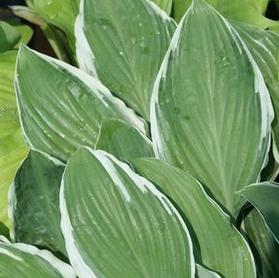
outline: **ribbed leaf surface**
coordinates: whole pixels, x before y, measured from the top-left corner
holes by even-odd
[[[16,86],[18,103],[22,125],[27,139],[30,145],[37,149],[47,153],[62,160],[66,160],[82,145],[95,146],[99,129],[104,118],[111,117],[120,119],[136,127],[144,132],[143,122],[129,109],[118,99],[112,96],[110,92],[101,84],[92,77],[87,75],[81,71],[62,62],[34,52],[25,47],[22,47],[18,56]]]
[[[17,242],[22,242],[42,247],[55,252],[59,252],[66,256],[68,255],[65,250],[64,241],[60,228],[59,195],[60,185],[64,169],[64,165],[60,162],[54,159],[36,151],[30,151],[29,155],[17,172],[11,192],[10,204],[13,223],[13,229],[12,238]]]
[[[195,264],[193,258],[191,243],[187,229],[179,214],[166,197],[159,192],[150,182],[134,173],[129,167],[112,156],[102,151],[92,151],[82,148],[70,159],[65,171],[60,194],[60,205],[62,220],[61,226],[66,242],[66,246],[70,260],[78,276],[82,278],[101,277],[126,278],[133,277],[137,278],[148,277],[194,277]]]
[[[279,148],[279,123],[278,119],[279,107],[279,65],[278,61],[279,53],[279,34],[271,31],[261,29],[250,25],[246,25],[234,22],[234,25],[241,36],[241,37],[249,49],[261,71],[267,84],[272,100],[275,114],[276,118],[273,122],[273,127],[274,139],[278,150]],[[278,153],[277,156],[277,162],[279,162]],[[275,154],[279,151],[273,150]]]
[[[69,45],[74,52],[75,41],[74,36],[74,29],[75,15],[76,17],[74,6],[74,0],[47,0],[49,1],[41,0],[27,0],[26,3],[32,10],[34,12],[44,19],[49,25],[53,25],[57,27],[65,33],[67,37]]]
[[[147,119],[149,118],[149,102],[152,90],[153,83],[169,44],[176,24],[157,6],[152,2],[148,0],[127,1],[119,0],[82,0],[79,15],[76,22],[77,55],[81,68],[98,77],[109,89],[120,97],[131,107]]]
[[[253,248],[253,252],[256,259],[257,264],[258,276],[261,278],[278,278],[279,270],[279,263],[278,265],[279,257],[279,245],[274,239],[270,232],[267,228],[263,218],[255,209],[245,218],[244,225],[244,229],[248,236],[251,241],[251,248]]]
[[[2,243],[0,241],[0,278],[10,278],[14,277],[27,278],[54,278],[59,277],[68,278],[72,278],[76,277],[71,267],[56,258],[49,252],[44,250],[40,250],[30,245],[19,243],[18,244]]]
[[[120,159],[128,160],[136,158],[145,157],[153,157],[154,155],[152,147],[152,142],[143,134],[121,121],[113,119],[105,119],[102,124],[98,138],[96,149],[103,150],[112,154]]]
[[[247,49],[232,26],[211,7],[200,0],[195,0],[177,29],[154,86],[154,90],[151,108],[151,124],[152,138],[157,157],[166,160],[175,165],[186,170],[205,184],[217,200],[234,215],[244,202],[235,192],[247,184],[256,182],[267,158],[270,143],[271,125],[273,114],[270,98],[261,73]]]
[[[137,171],[159,187],[177,206],[184,217],[185,222],[191,227],[190,232],[194,245],[195,258],[196,262],[205,266],[219,273],[222,277],[231,278],[239,278],[256,277],[253,257],[248,245],[242,236],[232,224],[228,215],[224,213],[220,207],[206,194],[199,182],[182,170],[169,165],[165,162],[150,158],[148,159],[138,159],[132,162],[133,165]]]
[[[240,193],[245,198],[260,212],[264,219],[269,229],[273,235],[276,241],[279,243],[279,221],[278,223],[279,215],[279,208],[278,204],[279,194],[279,184],[264,182],[266,183],[262,183],[250,185],[244,188]]]

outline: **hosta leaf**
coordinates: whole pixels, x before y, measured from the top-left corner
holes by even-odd
[[[170,0],[151,0],[154,2],[162,9],[168,14],[170,14],[172,9],[172,2],[174,1]]]
[[[278,278],[279,270],[279,263],[278,265],[279,257],[279,245],[274,239],[269,230],[267,229],[264,221],[260,214],[254,209],[245,219],[244,224],[244,228],[251,241],[251,247],[254,248],[253,252],[257,261],[257,266],[258,274],[260,278]]]
[[[82,278],[99,277],[112,277],[116,278],[135,277],[193,277],[195,268],[192,252],[191,241],[186,227],[178,213],[165,196],[160,193],[150,182],[134,173],[129,167],[112,156],[102,151],[91,151],[82,147],[70,160],[64,174],[60,194],[61,226],[70,260],[78,276]]]
[[[222,210],[205,192],[199,182],[182,170],[169,165],[165,162],[154,159],[136,159],[132,163],[137,171],[159,187],[179,208],[183,216],[187,226],[191,227],[190,232],[193,242],[196,262],[203,265],[227,278],[244,277],[256,277],[254,267],[253,257],[246,242],[231,222],[229,216],[225,214]]]
[[[20,34],[14,27],[3,21],[0,21],[0,53],[3,52],[13,49],[19,41],[20,39]]]
[[[126,159],[128,160],[136,158],[145,157],[153,157],[154,155],[151,142],[145,135],[141,133],[137,130],[129,126],[123,122],[115,119],[105,119],[102,124],[96,145],[96,149],[100,149],[108,152],[121,159]]]
[[[267,9],[268,3],[271,1],[269,0],[247,0],[247,2],[249,5],[260,13],[264,15]]]
[[[28,43],[31,39],[33,35],[33,30],[30,26],[21,24],[17,24],[12,26],[20,33],[21,37],[20,42],[24,44],[28,44]]]
[[[80,14],[77,19],[76,24],[77,56],[81,68],[98,77],[109,89],[120,97],[130,106],[147,119],[149,116],[149,102],[152,90],[153,83],[167,49],[176,24],[157,6],[152,2],[148,0],[127,1],[117,0],[85,0],[81,2]]]
[[[272,146],[270,150],[269,151],[269,156],[267,165],[266,165],[261,174],[261,181],[274,181],[278,175],[279,171],[279,157],[277,153],[277,148],[273,138]]]
[[[13,80],[15,64],[17,52],[15,51],[10,51],[0,54],[0,222],[8,226],[9,226],[7,207],[8,209],[8,193],[9,187],[15,175],[17,169],[27,152],[27,148],[25,144],[20,130],[16,106],[16,101],[13,86]],[[3,232],[0,227],[0,233]]]
[[[30,22],[30,23],[38,25],[42,28],[46,26],[47,24],[45,20],[35,11],[32,9],[25,6],[22,6],[14,5],[9,7],[11,8],[11,9],[14,14],[19,17]]]
[[[269,229],[278,243],[279,241],[279,221],[278,223],[279,215],[279,208],[278,204],[279,194],[279,184],[265,182],[263,183],[250,185],[241,190],[240,194],[248,200],[261,214],[264,218]]]
[[[59,195],[60,185],[64,169],[64,165],[60,162],[54,159],[36,151],[30,151],[28,156],[18,171],[13,184],[10,196],[11,215],[13,222],[13,232],[11,236],[14,241],[27,243],[49,249],[54,252],[59,252],[67,256],[65,249],[63,237],[60,228]]]
[[[17,67],[17,76],[15,82],[22,126],[29,144],[35,148],[63,160],[67,160],[81,145],[95,146],[100,126],[104,118],[111,117],[120,119],[144,132],[144,126],[142,121],[118,99],[112,96],[110,92],[101,84],[93,78],[79,70],[64,63],[32,51],[25,47],[22,47],[19,52]]]
[[[151,107],[151,131],[157,157],[165,160],[186,170],[201,181],[221,204],[234,215],[242,205],[244,201],[235,193],[247,184],[256,182],[267,158],[270,143],[271,125],[273,114],[270,98],[262,76],[252,57],[230,24],[216,12],[213,8],[201,1],[195,0],[193,4],[178,27],[155,83]]]
[[[36,13],[45,20],[48,24],[53,25],[57,27],[62,30],[66,35],[69,41],[69,44],[74,52],[75,39],[74,38],[74,29],[75,13],[73,4],[71,0],[51,0],[47,1],[43,0],[27,0],[27,5]]]
[[[45,250],[40,250],[30,245],[19,243],[15,244],[5,243],[0,243],[0,277],[3,278],[19,277],[22,278],[55,278],[57,277],[72,278],[76,277],[71,267],[59,260],[55,257],[49,252]]]
[[[279,35],[274,32],[266,30],[262,30],[259,28],[249,25],[234,23],[234,25],[251,52],[261,71],[267,84],[273,103],[276,118],[273,122],[274,139],[278,150],[279,147],[279,123],[278,119],[279,107],[279,65],[278,61],[279,53]],[[277,157],[277,163],[279,160]]]
[[[199,278],[221,278],[221,276],[214,272],[207,269],[202,266],[197,264],[196,269],[197,269],[197,273],[196,277]]]
[[[206,2],[216,8],[221,14],[227,18],[252,24],[262,28],[263,29],[270,27],[278,26],[278,22],[272,20],[267,18],[263,14],[266,9],[268,0],[232,0],[234,1],[228,0],[206,0]],[[174,0],[174,12],[176,20],[179,21],[182,17],[191,4],[193,0]]]

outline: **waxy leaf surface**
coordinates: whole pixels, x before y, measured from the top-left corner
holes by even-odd
[[[22,244],[23,243],[12,244],[4,242],[0,242],[0,277],[3,278],[19,277],[22,278],[60,278],[72,278],[76,277],[71,267],[63,262],[59,260],[49,252],[45,250],[40,250],[30,245]]]
[[[279,257],[279,245],[271,234],[267,228],[264,220],[260,214],[255,209],[245,218],[244,225],[244,229],[248,236],[250,240],[251,246],[256,262],[258,274],[258,277],[263,278],[278,278],[279,268],[279,263],[278,265]]]
[[[109,89],[125,101],[129,106],[142,115],[145,119],[149,119],[149,103],[155,78],[170,42],[171,37],[175,28],[175,23],[169,16],[154,3],[148,0],[127,1],[119,0],[81,0],[80,13],[77,19],[76,24],[77,56],[81,68],[93,75],[98,77]]]
[[[273,111],[269,95],[263,77],[251,55],[232,26],[214,9],[200,0],[195,0],[179,25],[174,36],[155,83],[151,107],[151,127],[152,139],[156,156],[187,171],[202,182],[221,205],[227,209],[231,214],[236,215],[244,201],[235,193],[246,185],[257,182],[261,171],[265,165],[270,144],[271,130],[271,123],[273,119]]]
[[[127,164],[121,162],[112,156],[102,151],[92,151],[87,148],[82,148],[71,158],[64,173],[60,196],[60,205],[62,221],[61,226],[70,260],[72,265],[78,276],[82,278],[105,277],[123,278],[163,277],[194,277],[195,267],[192,251],[192,245],[187,228],[177,211],[167,198],[162,194],[149,182],[132,171]]]
[[[260,213],[263,217],[269,230],[270,230],[274,237],[279,244],[279,208],[278,204],[279,196],[279,184],[266,182],[257,184],[249,185],[239,192],[239,194],[246,198]]]
[[[137,158],[146,157],[154,157],[152,146],[152,142],[143,134],[134,128],[128,125],[121,121],[114,119],[105,119],[102,124],[99,135],[98,136],[98,140],[96,145],[96,149],[103,150],[110,153],[116,157],[120,159],[129,160]]]
[[[136,159],[131,163],[139,173],[144,176],[159,187],[162,192],[177,206],[189,229],[193,241],[195,257],[196,262],[218,273],[223,277],[230,278],[240,277],[244,278],[249,277],[256,277],[253,257],[247,243],[231,222],[230,217],[222,211],[215,201],[208,196],[198,181],[182,170],[175,167],[171,166],[165,162],[149,158],[144,159]]]
[[[275,115],[275,119],[272,124],[273,132],[274,136],[273,136],[277,149],[279,149],[279,123],[278,119],[279,107],[279,65],[278,61],[279,55],[279,34],[268,30],[262,30],[254,26],[243,24],[238,23],[234,22],[234,26],[249,49],[259,68],[262,73],[265,80],[272,99]],[[272,149],[278,164],[279,160],[278,150]]]
[[[49,154],[61,160],[65,161],[82,145],[95,146],[100,127],[104,118],[109,117],[120,119],[144,132],[144,126],[143,121],[138,118],[133,111],[127,108],[122,101],[116,98],[100,83],[92,77],[83,72],[60,61],[53,59],[30,50],[26,47],[21,47],[18,58],[17,65],[17,76],[15,82],[18,104],[22,126],[29,145],[39,150]]]
[[[50,250],[54,252],[58,252],[66,256],[68,255],[65,250],[64,241],[60,228],[59,195],[61,179],[64,169],[64,165],[60,162],[42,153],[31,150],[28,156],[18,171],[11,189],[10,198],[11,217],[13,222],[12,239],[17,242],[21,242],[42,247]]]

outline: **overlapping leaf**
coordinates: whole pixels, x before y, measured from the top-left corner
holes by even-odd
[[[157,6],[149,0],[128,1],[116,0],[84,0],[81,4],[80,14],[77,19],[76,24],[77,55],[81,68],[98,77],[109,89],[120,97],[131,107],[147,119],[149,118],[149,102],[152,90],[153,83],[168,46],[176,24]]]
[[[234,22],[235,27],[241,36],[242,39],[246,44],[258,65],[263,75],[268,87],[273,103],[276,118],[273,122],[273,130],[274,136],[275,144],[279,149],[279,124],[278,120],[279,102],[279,66],[278,62],[279,52],[279,35],[274,32],[266,30],[262,30],[254,26],[241,24]],[[273,152],[278,152],[275,148]],[[279,162],[279,158],[277,158],[277,162]]]
[[[74,38],[74,23],[76,14],[75,13],[77,1],[67,0],[52,0],[48,1],[42,0],[27,0],[27,5],[33,10],[41,16],[48,24],[53,25],[64,31],[69,41],[69,45],[71,46],[74,52],[75,39]]]
[[[19,32],[21,36],[20,43],[27,44],[28,44],[31,39],[33,35],[33,30],[30,26],[21,24],[13,23],[13,25],[12,26]],[[17,48],[19,45],[18,43]]]
[[[267,165],[265,167],[261,173],[261,181],[269,181],[273,182],[276,178],[278,176],[279,170],[279,157],[277,153],[277,147],[275,144],[274,140],[273,138],[272,146],[269,152],[268,161]]]
[[[265,220],[268,227],[277,242],[279,242],[279,221],[278,223],[279,215],[279,208],[278,204],[279,194],[279,185],[274,183],[263,182],[265,183],[262,183],[250,185],[241,190],[239,194],[246,198],[261,214]]]
[[[251,242],[251,248],[253,248],[253,252],[257,263],[258,276],[261,278],[278,278],[279,268],[278,262],[279,260],[279,245],[274,239],[270,232],[267,228],[265,223],[261,215],[254,209],[246,218],[244,222],[244,228]]]
[[[20,130],[16,105],[15,95],[13,87],[13,80],[17,51],[8,51],[0,54],[0,170],[0,222],[8,226],[9,225],[7,209],[8,199],[8,193],[9,187],[15,175],[15,173],[19,165],[27,153],[27,148],[24,142],[22,134]]]
[[[15,82],[22,126],[29,144],[35,148],[63,160],[67,160],[81,145],[95,146],[99,129],[104,118],[109,117],[120,119],[144,132],[144,124],[139,118],[118,99],[112,96],[110,92],[100,83],[91,77],[81,71],[62,62],[34,52],[25,47],[21,47],[17,64],[17,76]]]
[[[20,243],[14,244],[0,242],[0,274],[1,278],[9,278],[13,277],[28,278],[54,278],[59,277],[68,278],[72,278],[76,277],[71,267],[59,260],[55,257],[49,252],[44,250],[40,250],[30,245]]]
[[[151,142],[146,136],[130,126],[121,121],[114,119],[105,119],[102,124],[99,135],[98,136],[98,140],[96,145],[96,149],[100,149],[110,153],[120,159],[129,160],[142,157],[153,157],[154,155]]]
[[[268,2],[267,0],[245,0],[247,1],[239,0],[204,0],[209,4],[216,8],[221,14],[227,18],[255,25],[264,29],[271,27],[278,27],[278,22],[269,19],[264,16]],[[184,14],[191,4],[193,0],[174,0],[174,11],[176,20],[180,20]]]
[[[71,158],[64,173],[60,197],[60,205],[62,221],[61,226],[70,260],[78,276],[82,278],[97,277],[112,277],[116,278],[131,277],[193,277],[195,269],[190,238],[186,227],[178,213],[167,198],[158,191],[150,182],[134,173],[129,167],[112,156],[102,151],[92,151],[82,148]]]
[[[171,0],[151,0],[154,2],[162,9],[168,14],[170,14],[172,9],[172,5],[173,1]]]
[[[64,244],[64,239],[61,232],[60,227],[59,196],[60,185],[64,169],[64,165],[60,162],[43,154],[36,151],[30,151],[28,156],[18,171],[11,191],[10,198],[11,215],[13,222],[13,228],[12,239],[17,242],[22,242],[42,247],[50,250],[54,252],[59,252],[67,256]]]
[[[196,277],[199,278],[221,278],[221,276],[220,276],[216,273],[207,269],[200,265],[197,265],[197,273]]]
[[[265,163],[270,145],[271,123],[273,116],[273,111],[267,89],[262,75],[246,47],[230,24],[211,7],[200,0],[196,0],[188,11],[178,28],[174,36],[168,53],[163,63],[155,84],[151,108],[151,131],[157,157],[161,158],[188,171],[202,182],[222,205],[233,214],[237,212],[244,202],[235,192],[247,184],[256,182]]]
[[[232,224],[229,217],[222,210],[205,192],[199,182],[180,169],[174,167],[162,161],[148,158],[134,160],[132,164],[138,172],[147,178],[159,187],[179,208],[188,227],[191,227],[190,232],[193,242],[196,262],[218,273],[223,277],[229,278],[242,277],[256,277],[253,258],[250,250],[244,239]]]
[[[0,53],[3,52],[13,49],[15,45],[19,42],[20,38],[20,34],[17,30],[7,23],[3,21],[0,21]]]

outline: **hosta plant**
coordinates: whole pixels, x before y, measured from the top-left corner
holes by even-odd
[[[13,80],[18,49],[20,42],[28,43],[32,35],[32,29],[29,27],[24,25],[18,24],[11,25],[0,20],[0,170],[0,233],[5,235],[7,231],[5,227],[8,223],[7,200],[8,189],[15,175],[15,172],[26,155],[28,150],[23,138],[20,128],[13,85]]]
[[[169,1],[129,0],[81,0],[79,12],[74,9],[75,24],[66,31],[67,19],[56,10],[55,21],[47,15],[55,1],[50,1],[48,9],[38,8],[40,1],[28,1],[34,13],[39,14],[47,25],[52,24],[64,32],[69,41],[70,50],[79,68],[60,60],[49,57],[21,45],[17,57],[14,82],[20,124],[29,152],[17,170],[12,184],[9,188],[8,205],[11,226],[9,240],[2,236],[0,246],[0,268],[2,277],[106,277],[110,278],[131,277],[222,277],[235,278],[278,277],[279,208],[277,204],[279,188],[274,180],[278,172],[278,64],[279,36],[274,32],[262,28],[277,26],[277,22],[266,19],[261,13],[266,7],[267,1],[246,17],[239,7],[210,1],[214,7],[201,0],[194,0],[190,6],[186,2],[177,14],[178,5]],[[178,25],[166,12],[170,13],[172,7],[177,20],[183,15]],[[258,14],[258,24],[250,20],[253,14]],[[18,163],[23,159],[15,158]]]

